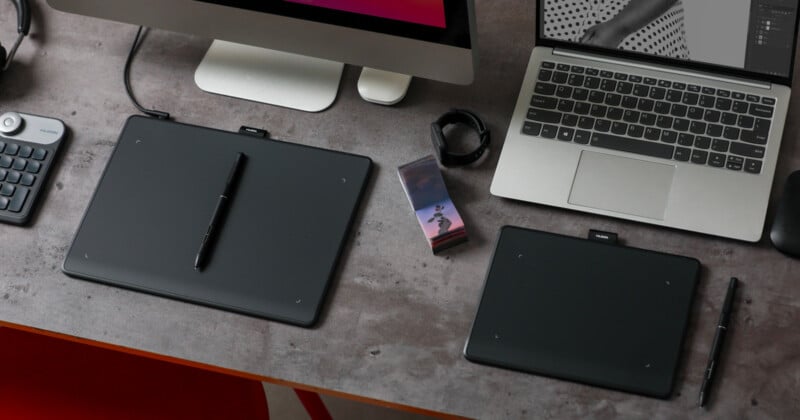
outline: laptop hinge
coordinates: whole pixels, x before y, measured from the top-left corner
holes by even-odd
[[[700,73],[687,70],[651,65],[628,60],[616,59],[594,54],[556,48],[552,51],[554,55],[576,58],[607,63],[629,66],[644,69],[680,75],[702,78],[710,80],[731,83],[751,87],[770,90],[772,85],[768,83],[744,79],[711,75],[706,73]]]

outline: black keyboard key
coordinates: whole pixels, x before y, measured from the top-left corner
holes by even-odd
[[[580,117],[578,123],[578,127],[587,130],[593,129],[595,120],[591,117]]]
[[[716,90],[714,88],[708,87],[703,87],[702,89],[702,93],[705,95],[714,95],[716,94]]]
[[[726,125],[735,125],[737,122],[737,114],[732,113],[728,112],[724,112],[723,114],[722,112],[721,123],[722,123]]]
[[[575,129],[565,127],[561,127],[558,132],[557,136],[558,140],[570,142],[571,141],[574,134]]]
[[[556,67],[557,70],[567,72],[570,70],[570,65],[561,63],[558,63]]]
[[[2,187],[0,187],[0,195],[8,197],[12,196],[16,190],[16,187],[13,185],[7,183],[2,185]]]
[[[637,109],[641,111],[649,112],[652,111],[655,105],[655,101],[650,99],[642,98],[638,101]]]
[[[715,109],[722,111],[728,111],[730,110],[732,106],[732,102],[730,99],[718,98],[716,101]]]
[[[654,112],[658,113],[659,114],[669,114],[671,109],[671,104],[667,102],[659,101],[657,103],[656,101],[654,108]]]
[[[20,171],[24,170],[27,164],[27,160],[20,158],[15,158],[13,163],[12,165],[12,169]]]
[[[746,129],[750,129],[754,127],[755,119],[756,118],[746,115],[740,115],[735,123],[738,127]]]
[[[620,94],[627,95],[631,93],[633,89],[633,83],[627,82],[619,82],[617,85],[616,92]]]
[[[668,116],[663,115],[659,115],[657,118],[656,123],[657,126],[664,129],[668,129],[672,127],[673,122],[673,118]]]
[[[719,89],[717,91],[717,96],[724,98],[728,98],[731,96],[731,92],[727,90]]]
[[[657,117],[655,114],[649,113],[642,113],[639,122],[644,125],[648,126],[652,126],[656,124]]]
[[[35,149],[32,155],[33,159],[41,161],[45,159],[47,155],[47,150],[45,149],[38,148],[36,149]]]
[[[613,120],[619,120],[623,118],[624,113],[624,109],[615,107],[610,107],[607,112],[606,117],[607,118]]]
[[[736,100],[744,100],[745,98],[745,94],[740,92],[732,92],[732,98]]]
[[[539,72],[538,76],[538,80],[544,82],[550,81],[552,77],[553,72],[551,70],[543,69]]]
[[[557,84],[565,84],[568,78],[568,73],[561,71],[557,71],[553,73],[552,81]]]
[[[644,83],[647,85],[656,85],[657,83],[657,79],[649,77],[645,77],[644,79]]]
[[[534,91],[536,94],[543,95],[547,95],[549,96],[555,94],[556,86],[550,83],[538,82],[535,86]]]
[[[671,159],[674,151],[674,147],[666,144],[630,139],[629,138],[605,134],[593,133],[591,141],[591,145],[597,147],[638,154],[654,157],[667,159]]]
[[[630,75],[628,79],[630,82],[637,83],[641,83],[643,79],[642,76],[634,75]]]
[[[706,134],[712,137],[721,137],[723,133],[723,126],[718,124],[708,124],[706,132]]]
[[[595,76],[596,76],[599,74],[599,70],[594,68],[587,68],[585,73],[588,75]]]
[[[666,100],[670,102],[680,102],[682,98],[683,92],[678,90],[672,89],[671,89],[667,91]]]
[[[533,121],[556,124],[560,122],[562,115],[560,112],[551,111],[534,108],[529,108],[526,118]]]
[[[589,113],[591,104],[584,102],[578,102],[576,104],[573,112],[580,115],[586,115]]]
[[[602,132],[606,132],[610,131],[611,125],[611,121],[603,119],[597,119],[595,122],[594,130],[597,131]]]
[[[748,159],[745,162],[744,169],[746,172],[755,174],[759,174],[761,170],[762,166],[762,162],[758,160]]]
[[[26,168],[26,171],[30,173],[34,173],[35,174],[39,172],[41,168],[41,163],[34,161],[29,161]]]
[[[616,81],[609,79],[603,79],[600,85],[600,89],[604,91],[611,92],[615,91],[617,83]]]
[[[24,186],[32,186],[36,180],[36,176],[31,174],[25,173],[22,177],[20,181],[20,184]]]
[[[740,140],[748,143],[759,144],[766,144],[766,136],[761,136],[757,137],[754,131],[750,130],[742,130],[740,134]]]
[[[614,75],[614,79],[622,81],[624,81],[628,79],[628,75],[623,73],[615,73]]]
[[[680,147],[675,147],[674,159],[678,161],[687,162],[690,160],[691,154],[691,149]]]
[[[678,137],[677,143],[682,146],[693,146],[694,140],[694,136],[690,134],[682,133],[680,133]]]
[[[574,65],[569,69],[574,73],[576,73],[583,74],[585,69],[584,67]]]
[[[688,84],[687,90],[690,92],[698,93],[701,91],[701,87],[699,85],[695,85],[691,84],[689,86]]]
[[[583,130],[576,130],[574,138],[574,142],[580,144],[588,144],[590,141],[591,136],[591,132]]]
[[[750,94],[749,93],[746,97],[746,100],[749,102],[759,102],[760,100],[759,96]]]
[[[725,153],[728,152],[729,147],[730,143],[729,141],[720,139],[714,139],[712,142],[711,149],[717,152]]]
[[[590,111],[590,115],[594,117],[600,118],[604,117],[606,113],[607,107],[602,105],[594,104],[593,106],[592,104]]]
[[[584,76],[577,74],[570,74],[567,83],[568,85],[576,87],[580,87],[583,85],[584,81]]]
[[[33,151],[32,147],[25,145],[19,148],[18,156],[22,157],[23,158],[27,158],[31,157]]]
[[[723,134],[723,138],[730,140],[738,140],[740,136],[740,132],[739,128],[727,126],[729,127],[725,127]]]
[[[20,147],[16,144],[8,144],[5,149],[4,153],[10,156],[12,156],[16,155]]]
[[[742,170],[743,164],[743,158],[729,155],[727,160],[726,167],[728,169],[738,171]]]
[[[703,109],[699,107],[691,106],[689,108],[688,106],[687,117],[689,118],[697,120],[703,119],[705,113]]]
[[[577,115],[571,114],[565,114],[562,119],[562,120],[561,124],[568,127],[574,127],[577,125],[579,117]]]
[[[551,139],[555,138],[558,132],[558,127],[554,125],[546,124],[544,124],[541,131],[540,136],[546,138]]]
[[[604,103],[607,105],[612,106],[619,106],[622,98],[622,96],[618,94],[614,93],[608,93],[606,95]]]
[[[555,96],[562,98],[567,98],[571,97],[573,90],[573,88],[565,85],[561,85],[556,88]]]
[[[762,159],[764,158],[765,151],[765,147],[739,142],[733,142],[730,147],[730,153],[747,157]]]
[[[630,124],[628,127],[627,135],[631,137],[640,138],[643,136],[644,132],[644,127],[640,125]]]
[[[648,97],[650,88],[648,86],[640,84],[636,84],[638,85],[635,85],[633,91],[633,95],[640,97]]]
[[[707,109],[704,114],[704,115],[703,119],[707,122],[716,123],[720,121],[721,115],[720,111],[715,110]]]
[[[706,123],[698,121],[692,121],[690,125],[690,130],[688,130],[694,134],[704,134],[706,131]]]
[[[767,118],[771,118],[773,114],[774,108],[769,106],[754,103],[749,106],[749,113],[757,117]]]
[[[25,188],[19,188],[14,196],[11,200],[8,207],[8,211],[15,212],[20,212],[22,209],[28,196],[29,189]]]
[[[693,150],[691,156],[691,162],[697,164],[706,164],[708,157],[709,152],[698,150]]]
[[[4,156],[0,156],[0,168],[10,168],[13,162],[13,160],[11,157],[3,155]]]
[[[574,88],[573,91],[572,99],[576,100],[577,101],[583,101],[587,100],[589,94],[589,90],[582,88]]]
[[[718,153],[711,153],[708,162],[709,165],[713,167],[724,167],[725,163],[725,155]]]
[[[661,100],[665,98],[666,94],[666,89],[659,87],[654,87],[650,89],[649,97],[652,99],[657,100]]]
[[[674,116],[675,117],[686,117],[687,115],[688,108],[686,105],[678,104],[673,104],[670,111],[670,115]]]
[[[689,120],[682,118],[675,118],[673,124],[673,128],[677,131],[681,131],[685,132],[689,130],[690,124],[690,120]]]
[[[669,130],[663,130],[661,136],[661,141],[667,143],[673,144],[676,143],[678,134],[677,132]]]
[[[625,110],[623,116],[623,120],[630,123],[634,123],[638,122],[640,117],[640,113],[637,111],[629,110]]]
[[[658,80],[658,86],[662,88],[668,88],[672,86],[672,84],[670,81],[661,79],[663,80]]]
[[[695,138],[694,147],[701,149],[709,149],[711,145],[712,140],[710,137],[702,136],[696,136]]]
[[[755,133],[762,134],[766,137],[769,133],[771,124],[770,120],[759,118],[755,121],[753,129]]]
[[[19,172],[15,171],[10,171],[7,176],[6,178],[6,182],[13,184],[18,184],[20,180],[22,176],[23,175]]]
[[[630,96],[626,96],[622,98],[621,106],[625,108],[632,109],[636,108],[638,103],[638,99],[636,97]]]
[[[674,89],[681,90],[685,90],[686,88],[686,83],[674,82],[672,84],[672,88]]]
[[[534,95],[531,100],[530,105],[534,107],[546,109],[554,109],[557,107],[558,101],[556,98],[537,95]]]
[[[568,113],[572,111],[574,107],[575,103],[574,101],[565,99],[561,99],[558,103],[557,109],[559,111]]]
[[[628,125],[627,123],[616,121],[618,122],[613,122],[611,126],[611,133],[619,135],[624,135],[627,133]]]
[[[612,78],[614,73],[610,71],[605,70],[601,70],[600,75],[601,77],[606,78]]]
[[[542,68],[551,69],[555,68],[555,63],[547,61],[543,61],[541,65]]]
[[[584,83],[584,87],[588,88],[589,89],[595,89],[599,88],[601,79],[596,77],[586,77]]]
[[[539,135],[542,129],[542,124],[540,123],[525,121],[522,129],[522,133],[526,135],[537,136]]]
[[[600,91],[590,91],[589,94],[588,100],[593,103],[603,103],[605,99],[605,93],[604,93]]]
[[[646,127],[644,135],[644,138],[648,140],[658,141],[660,139],[661,135],[661,130],[657,128],[650,127]]]
[[[699,95],[695,93],[685,92],[683,95],[682,100],[681,102],[686,105],[688,105],[692,106],[697,105],[699,99]]]
[[[766,105],[774,106],[776,103],[776,102],[775,98],[766,97],[762,97],[762,103]]]
[[[737,113],[744,114],[742,113],[747,113],[749,109],[749,104],[746,102],[739,101],[735,101],[733,104],[732,110]]]

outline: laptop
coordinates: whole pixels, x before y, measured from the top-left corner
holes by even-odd
[[[674,0],[643,2],[628,0],[537,0],[538,21],[536,39],[491,187],[492,195],[752,242],[760,241],[789,103],[798,21],[798,0]]]

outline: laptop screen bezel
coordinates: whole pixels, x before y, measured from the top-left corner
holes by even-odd
[[[712,72],[742,78],[774,83],[791,87],[795,68],[796,52],[798,37],[798,24],[800,24],[800,7],[796,14],[795,19],[793,40],[791,52],[793,57],[788,76],[780,76],[751,71],[744,69],[698,61],[684,60],[649,54],[619,49],[591,46],[578,43],[547,38],[543,36],[544,25],[543,0],[536,0],[537,25],[535,45],[556,48],[561,48],[608,56],[612,55],[616,58],[634,59],[640,61],[644,60],[652,63],[673,66],[695,71]]]

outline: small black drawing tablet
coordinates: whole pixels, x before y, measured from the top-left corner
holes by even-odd
[[[472,361],[661,398],[668,398],[673,387],[700,267],[696,259],[586,240],[520,228],[507,226],[502,229],[487,277],[479,307],[464,353]]]
[[[62,268],[68,275],[308,327],[316,321],[371,171],[372,161],[366,157],[212,129],[132,116],[127,122],[74,239]],[[237,154],[242,153],[245,159],[205,266],[199,272],[194,269],[195,259]]]

